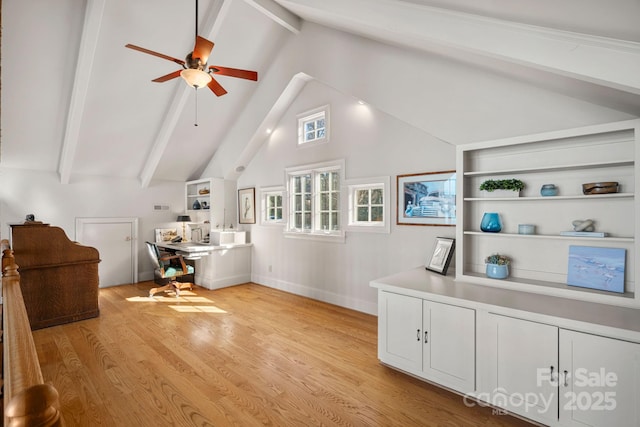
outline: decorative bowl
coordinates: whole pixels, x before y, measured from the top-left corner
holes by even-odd
[[[205,189],[201,189],[197,192],[201,195],[205,195],[210,193],[209,189],[206,188]]]
[[[618,182],[596,182],[592,183],[586,183],[582,185],[583,194],[587,195],[600,194],[617,193],[619,190],[619,186]]]

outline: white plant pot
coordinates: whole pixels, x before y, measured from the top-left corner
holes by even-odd
[[[482,193],[483,197],[492,198],[516,198],[520,197],[520,191],[506,190],[495,190],[493,191],[482,191]]]

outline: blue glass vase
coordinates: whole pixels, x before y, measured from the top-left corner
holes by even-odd
[[[502,225],[500,217],[498,213],[484,213],[481,223],[480,228],[483,232],[491,232],[496,233],[502,231]]]

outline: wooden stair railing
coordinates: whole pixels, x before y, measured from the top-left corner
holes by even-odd
[[[1,240],[0,245],[2,252],[2,328],[3,332],[2,336],[4,403],[4,426],[12,427],[51,426],[65,426],[59,410],[59,398],[57,390],[51,385],[44,382],[31,330],[20,287],[20,276],[8,240]]]

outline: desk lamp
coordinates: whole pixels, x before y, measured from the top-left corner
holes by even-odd
[[[182,222],[182,241],[186,241],[186,224],[187,222],[191,222],[191,219],[189,215],[179,215],[177,218],[177,222]]]

